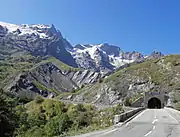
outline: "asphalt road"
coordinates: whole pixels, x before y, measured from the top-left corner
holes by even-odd
[[[173,109],[167,108],[163,108],[165,109],[147,109],[142,112],[129,122],[122,126],[118,128],[114,128],[104,132],[102,132],[98,134],[90,135],[92,137],[180,137],[180,112]]]

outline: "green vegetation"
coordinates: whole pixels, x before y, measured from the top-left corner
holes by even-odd
[[[15,68],[13,68],[13,64],[3,63],[5,62],[0,62],[0,80],[2,81],[3,80],[9,75],[15,71]]]
[[[74,68],[62,62],[58,59],[57,59],[54,57],[50,57],[45,60],[43,60],[32,67],[30,70],[32,70],[36,68],[41,65],[48,63],[51,63],[58,67],[60,70],[69,71],[77,71],[81,69],[77,68]]]
[[[30,72],[38,67],[43,64],[48,63],[52,63],[58,67],[59,69],[69,71],[69,70],[74,71],[80,70],[78,68],[74,68],[69,66],[65,64],[59,60],[53,57],[45,58],[39,57],[35,57],[29,54],[25,54],[21,56],[15,56],[9,57],[9,58],[5,60],[1,60],[0,63],[0,85],[2,88],[6,85],[19,74],[23,72]],[[44,85],[38,81],[34,80],[33,82],[39,89],[51,92],[58,93],[56,90],[56,89],[46,87],[46,85]]]
[[[53,57],[48,58],[48,61],[51,62],[55,65],[60,69],[64,70],[68,71],[66,70],[71,71],[77,71],[81,69],[77,68],[74,68],[68,65]]]
[[[125,106],[131,106],[132,102],[130,97],[126,97],[124,103]]]
[[[37,104],[40,103],[42,103],[44,100],[45,99],[41,96],[36,96],[35,101]]]
[[[12,136],[14,131],[16,127],[17,120],[18,120],[13,109],[14,100],[9,100],[4,94],[1,88],[0,93],[0,136],[3,137],[8,137]]]
[[[31,102],[24,106],[25,105],[20,105],[16,107],[16,113],[20,120],[19,121],[19,128],[16,129],[15,134],[20,137],[42,137],[63,136],[67,136],[84,133],[89,132],[93,130],[96,130],[109,127],[113,124],[112,121],[114,115],[117,114],[122,113],[122,107],[121,105],[117,105],[116,107],[109,108],[102,110],[97,110],[97,108],[93,106],[89,105],[84,105],[80,104],[74,105],[73,104],[65,105],[64,103],[54,100],[47,99],[43,99],[39,97],[38,97],[33,101]]]
[[[80,88],[74,89],[73,88],[72,92],[61,92],[57,95],[59,96],[54,97],[57,99],[60,99],[64,97],[68,97],[69,95],[73,95],[71,96],[80,94],[89,89],[90,86],[91,88],[91,85],[85,85],[87,86],[82,85]]]
[[[100,83],[104,82],[103,81],[102,77],[101,80],[100,78],[98,82]]]
[[[159,59],[150,59],[152,60],[147,60],[144,62],[137,64],[130,65],[129,67],[123,69],[118,71],[111,75],[107,78],[106,77],[105,82],[114,81],[118,81],[116,80],[126,75],[131,75],[133,78],[133,76],[142,78],[146,80],[148,80],[156,84],[159,84],[165,81],[168,81],[169,79],[168,71],[165,69],[163,69],[161,65],[157,63],[161,60]],[[164,62],[168,62],[170,60],[169,57],[168,57],[164,59],[168,59]]]
[[[179,110],[180,112],[180,102],[176,102],[175,105],[175,109]]]
[[[139,99],[143,97],[143,94],[136,94],[130,97],[126,97],[124,101],[124,105],[126,106],[130,106],[134,103]]]
[[[7,82],[9,78],[10,80],[12,75],[17,75],[17,73],[26,71],[31,68],[34,64],[40,61],[41,60],[37,58],[30,55],[22,55],[24,56],[11,57],[6,60],[1,60],[0,63],[0,83],[3,88],[2,84]]]
[[[112,74],[106,78],[105,78],[104,82],[107,83],[110,81],[116,81],[125,71],[126,73],[126,69],[121,69],[123,70],[120,70]]]
[[[52,92],[58,94],[58,93],[55,89],[51,88],[48,88],[39,82],[34,80],[33,82],[36,87],[41,90]]]
[[[177,55],[169,55],[165,57],[164,58],[164,62],[165,64],[170,63],[172,63],[174,66],[179,65],[180,61],[179,63],[180,59],[180,55],[179,54]]]
[[[23,54],[25,55],[18,56],[14,56],[7,58],[9,59],[4,60],[0,60],[0,80],[2,80],[8,76],[9,75],[15,72],[31,71],[32,70],[43,64],[48,63],[52,63],[58,67],[59,69],[68,71],[66,70],[77,71],[81,69],[77,68],[74,68],[68,65],[53,57],[50,57],[46,59],[44,59],[41,57],[35,57],[29,54]]]
[[[40,96],[37,96],[34,101],[28,102],[31,101],[26,98],[19,100],[14,99],[5,97],[0,91],[0,136],[38,137],[66,136],[84,133],[95,130],[106,128],[112,125],[112,120],[114,115],[118,114],[123,112],[121,104],[115,107],[107,108],[103,110],[98,110],[95,106],[78,104],[78,105],[69,104],[69,105],[63,103],[56,100],[45,99]],[[139,98],[143,95],[139,93],[127,98],[125,92],[129,87],[129,83],[130,85],[133,79],[139,78],[156,84],[160,84],[164,86],[166,84],[174,90],[174,89],[178,91],[175,95],[173,102],[178,110],[180,110],[180,101],[179,96],[178,89],[180,85],[178,79],[174,78],[180,71],[180,55],[170,55],[161,59],[146,60],[145,62],[134,65],[130,64],[127,68],[120,70],[111,75],[105,79],[101,79],[94,85],[87,85],[75,90],[70,93],[65,92],[60,94],[57,98],[66,97],[70,95],[76,95],[82,93],[85,99],[91,102],[95,101],[91,98],[97,96],[99,91],[103,84],[107,84],[107,88],[112,88],[110,90],[119,91],[115,93],[121,97],[125,97],[124,103],[129,106]],[[12,57],[4,61],[0,61],[0,79],[1,83],[12,79],[12,75],[16,76],[19,72],[30,71],[36,69],[40,65],[47,63],[52,63],[62,70],[67,71],[77,71],[80,69],[71,67],[63,63],[57,59],[52,57],[51,57],[42,61],[40,57],[34,57],[30,55],[25,55],[21,57]],[[33,82],[36,86],[38,88],[42,90],[57,93],[56,89],[47,88],[45,85],[35,80]],[[101,96],[104,94],[102,92]]]

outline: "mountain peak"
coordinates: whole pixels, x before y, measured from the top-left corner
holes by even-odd
[[[86,68],[84,69],[90,68],[95,70],[96,71],[105,71],[107,72],[119,67],[125,64],[133,62],[143,58],[142,54],[141,54],[137,52],[128,52],[122,54],[122,51],[120,47],[106,43],[101,43],[103,44],[88,44],[82,45],[84,44],[78,44],[74,46],[73,50],[70,51],[70,52],[75,59],[75,60],[79,67]]]
[[[61,37],[62,37],[61,33],[57,30],[56,29],[54,25],[52,23],[51,27],[50,25],[38,24],[20,24],[20,25],[3,22],[0,22],[0,26],[3,26],[1,27],[6,28],[8,33],[16,33],[16,34],[21,36],[22,35],[35,35],[45,39],[49,38],[49,36],[53,35],[57,35]]]

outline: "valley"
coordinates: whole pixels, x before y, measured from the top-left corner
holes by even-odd
[[[30,25],[26,24],[18,25],[8,23],[0,22],[0,78],[1,98],[4,106],[11,107],[12,112],[17,116],[17,120],[13,115],[13,120],[16,124],[13,134],[16,136],[30,137],[30,135],[35,137],[48,136],[46,137],[57,136],[70,136],[107,128],[113,125],[114,116],[134,109],[131,107],[145,107],[144,103],[145,93],[163,92],[166,96],[163,103],[180,111],[180,107],[180,55],[164,55],[160,52],[153,52],[148,56],[136,51],[124,51],[118,46],[105,43],[96,45],[90,44],[80,44],[72,46],[62,35],[60,31],[53,25],[41,25],[43,24]]]

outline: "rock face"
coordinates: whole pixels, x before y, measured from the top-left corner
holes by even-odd
[[[54,26],[55,25],[50,26],[46,25],[17,25],[0,22],[0,52],[3,57],[5,57],[14,53],[23,52],[30,52],[32,55],[37,56],[43,56],[50,55],[55,57],[67,64],[74,67],[77,67],[77,65],[69,52],[66,51],[65,47],[71,46],[70,45],[65,38],[63,38],[61,34]]]
[[[16,96],[23,97],[21,98],[25,97],[33,99],[34,98],[38,95],[40,95],[48,98],[52,98],[56,96],[56,93],[55,92],[51,92],[45,89],[41,89],[37,87],[33,81],[34,80],[31,76],[30,74],[26,73],[21,73],[17,75],[13,80],[14,81],[10,81],[10,83],[4,87],[4,89],[6,92],[10,92],[12,94]]]
[[[159,58],[165,56],[160,52],[153,51],[149,57],[147,57],[151,59],[154,58]]]
[[[83,45],[79,44],[69,50],[68,48],[68,50],[71,54],[75,60],[79,67],[86,69],[92,69],[98,72],[105,73],[107,73],[124,65],[130,63],[137,61],[143,60],[144,59],[143,55],[137,52],[126,52],[124,53],[118,46],[110,45],[106,43],[104,44],[97,45],[93,45],[87,44],[89,45]]]
[[[104,75],[120,67],[133,62],[139,62],[145,59],[141,53],[133,51],[134,52],[123,52],[118,46],[112,45],[106,43],[97,45],[93,45],[89,44],[84,45],[78,44],[73,47],[66,39],[64,39],[59,30],[56,29],[54,25],[48,26],[50,25],[35,24],[37,25],[29,25],[25,24],[21,25],[17,25],[8,23],[0,22],[0,59],[4,59],[10,56],[19,54],[23,54],[26,52],[28,52],[35,56],[52,56],[69,65],[74,67],[78,67],[102,73]],[[155,58],[163,56],[160,52],[153,52],[149,58]]]
[[[175,107],[180,101],[179,95],[180,91],[179,85],[180,81],[180,71],[179,67],[180,55],[169,55],[171,56],[167,56],[156,59],[150,59],[138,64],[134,64],[127,67],[118,71],[106,78],[101,83],[97,83],[94,85],[89,86],[83,89],[83,92],[80,93],[76,95],[72,95],[71,100],[72,101],[78,101],[91,103],[111,105],[121,103],[127,99],[125,98],[128,98],[135,101],[137,99],[143,96],[144,92],[163,92],[168,95],[170,95],[168,101],[172,103]],[[63,99],[67,99],[67,95],[61,98]]]
[[[54,26],[44,25],[39,24],[35,25],[18,25],[0,22],[0,60],[3,62],[0,62],[0,85],[5,78],[13,73],[12,79],[7,80],[3,86],[5,90],[19,96],[26,96],[33,98],[38,95],[50,98],[54,97],[62,92],[68,92],[75,91],[80,88],[82,92],[71,96],[72,97],[62,97],[65,99],[70,99],[73,101],[77,101],[101,104],[106,104],[108,105],[120,103],[127,97],[135,97],[141,95],[141,93],[152,90],[161,90],[165,91],[170,90],[169,86],[159,79],[170,78],[163,75],[169,74],[174,77],[171,78],[173,84],[179,82],[179,75],[171,74],[170,71],[174,72],[172,65],[178,66],[180,63],[175,60],[168,64],[163,62],[162,55],[160,52],[153,52],[151,56],[145,57],[140,52],[123,52],[118,46],[112,45],[106,43],[97,45],[86,44],[86,45],[79,44],[73,47],[61,34]],[[59,60],[54,62],[45,59],[49,57],[54,57]],[[23,57],[30,54],[33,58]],[[106,76],[113,72],[117,72],[108,77]],[[57,61],[63,62],[63,64]],[[162,70],[163,74],[160,74]],[[106,78],[102,80],[105,76]],[[152,59],[156,58],[156,60]]]
[[[79,71],[75,71],[77,72],[71,71],[67,71],[63,72],[64,74],[65,75],[75,83],[77,83],[75,84],[81,87],[82,85],[89,84],[93,84],[102,78],[102,77],[101,73],[96,72],[88,70],[81,70]]]
[[[81,70],[77,71],[71,70],[64,70],[60,69],[52,63],[46,63],[40,65],[34,69],[29,72],[26,72],[18,74],[13,80],[12,78],[4,89],[7,91],[12,93],[18,96],[26,96],[32,98],[33,98],[38,95],[42,95],[42,96],[50,98],[54,97],[60,93],[61,92],[70,92],[75,89],[80,88],[82,85],[87,84],[92,84],[96,82],[101,78],[101,74],[96,72],[94,72],[87,70]]]

